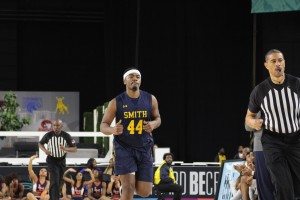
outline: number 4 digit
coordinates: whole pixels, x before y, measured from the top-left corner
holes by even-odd
[[[136,126],[135,128],[134,120],[131,120],[127,127],[127,131],[128,130],[130,134],[134,134],[136,130],[138,134],[142,134],[143,126],[143,120],[139,120],[139,121]]]

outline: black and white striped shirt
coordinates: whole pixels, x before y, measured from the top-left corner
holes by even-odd
[[[56,158],[60,158],[65,157],[65,154],[66,152],[60,149],[60,144],[61,144],[65,147],[75,147],[75,142],[69,134],[63,131],[57,136],[54,131],[52,131],[47,133],[46,133],[40,141],[40,142],[42,145],[47,144],[47,151],[48,149],[51,153],[51,156]]]
[[[264,128],[273,132],[282,133],[292,133],[297,132],[300,128],[300,119],[299,114],[300,108],[299,103],[300,91],[300,79],[296,77],[286,74],[284,83],[280,85],[277,85],[272,82],[270,78],[267,79],[255,87],[250,96],[250,100],[248,108],[251,112],[256,113],[261,110],[263,114],[262,117],[264,120]]]

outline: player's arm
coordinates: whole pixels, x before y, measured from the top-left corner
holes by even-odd
[[[116,125],[117,126],[113,127],[110,126],[116,116],[116,99],[114,98],[109,102],[108,106],[105,111],[100,126],[100,130],[103,134],[108,135],[122,133],[122,131],[118,129],[118,125],[121,125],[121,122],[116,123]]]
[[[153,120],[149,121],[145,121],[143,127],[144,130],[149,133],[152,133],[152,131],[160,126],[161,122],[161,120],[158,106],[158,102],[155,96],[153,94],[152,96],[152,108],[151,119]]]
[[[154,119],[150,122],[154,123],[154,125],[153,129],[158,128],[161,124],[161,119],[158,106],[158,102],[155,96],[153,94],[152,96],[152,117]]]

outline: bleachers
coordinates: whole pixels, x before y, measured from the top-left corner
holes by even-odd
[[[21,157],[28,157],[28,158],[32,155],[37,154],[39,150],[38,143],[39,142],[25,142],[21,141],[19,142],[14,142],[14,145],[16,158]]]
[[[67,153],[67,158],[97,158],[98,156],[98,149],[91,149],[85,148],[83,149],[79,148],[78,147],[77,152],[73,153]]]

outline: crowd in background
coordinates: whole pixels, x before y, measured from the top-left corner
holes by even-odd
[[[113,159],[110,159],[109,164],[104,171],[98,167],[95,159],[91,157],[88,161],[86,166],[81,169],[67,168],[63,177],[64,183],[61,189],[61,195],[60,200],[120,200],[120,194],[121,184],[119,176],[114,175],[114,166]],[[30,159],[28,166],[28,175],[31,183],[29,187],[22,183],[18,174],[14,172],[4,176],[0,174],[0,199],[7,200],[50,200],[49,194],[50,176],[46,168],[41,168],[36,174],[32,166],[32,162],[38,155],[33,155]]]

